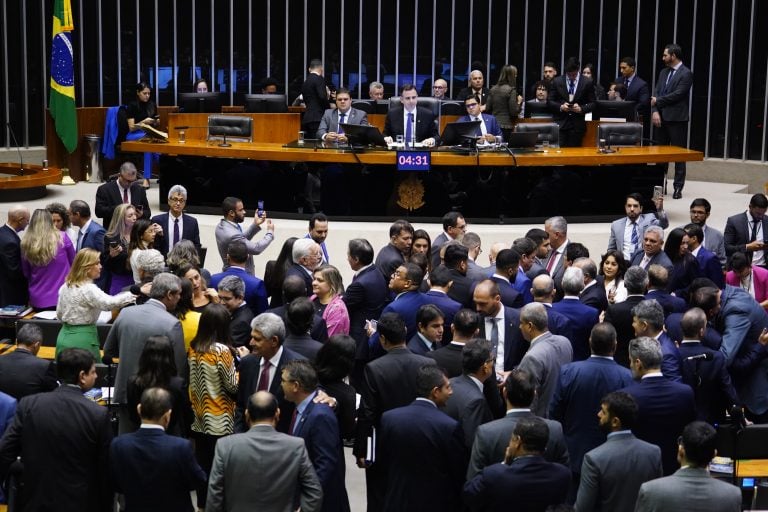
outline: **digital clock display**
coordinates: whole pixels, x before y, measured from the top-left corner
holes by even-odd
[[[397,167],[398,171],[429,171],[431,164],[431,154],[427,151],[397,151]]]

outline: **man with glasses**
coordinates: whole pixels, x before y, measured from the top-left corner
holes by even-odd
[[[691,203],[689,212],[691,223],[701,227],[703,234],[703,241],[700,242],[705,248],[715,254],[718,258],[723,268],[725,268],[726,260],[726,255],[724,241],[724,237],[722,232],[706,224],[711,212],[711,204],[706,198],[696,198]]]
[[[434,146],[439,138],[436,119],[431,110],[423,107],[418,107],[418,96],[415,86],[411,84],[406,84],[402,87],[400,96],[402,108],[395,108],[388,111],[383,132],[387,144],[393,144],[393,137],[402,136],[406,144],[419,143],[429,147]]]
[[[464,101],[467,115],[459,118],[457,122],[465,122],[480,121],[480,126],[475,130],[478,137],[478,142],[487,143],[491,143],[501,140],[502,134],[501,129],[496,119],[493,115],[482,113],[480,104],[474,96],[469,96]]]
[[[161,230],[156,231],[154,246],[165,257],[180,240],[191,240],[199,252],[201,247],[198,223],[194,217],[183,213],[187,198],[187,189],[180,185],[175,185],[170,188],[168,195],[168,201],[169,211],[155,216],[150,220],[160,226]]]
[[[441,78],[436,79],[432,88],[432,95],[435,99],[440,100],[451,100],[448,96],[448,85],[446,81]]]

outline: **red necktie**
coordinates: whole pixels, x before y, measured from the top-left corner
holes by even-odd
[[[551,273],[551,271],[553,267],[558,254],[557,251],[554,251],[548,262],[546,269],[548,273]]]
[[[124,189],[123,190],[123,203],[126,204],[129,202],[128,195],[128,189],[126,188]]]
[[[261,372],[257,388],[257,391],[268,391],[269,385],[269,371],[271,364],[268,360],[263,364],[263,368]]]
[[[294,409],[291,420],[288,433],[291,435],[294,435],[294,431],[297,417],[297,411],[298,410]]]

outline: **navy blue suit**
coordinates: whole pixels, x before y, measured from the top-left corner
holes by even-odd
[[[579,300],[584,304],[595,308],[601,311],[607,310],[609,302],[607,298],[603,281],[599,279],[602,276],[598,276],[598,279],[594,280],[595,284],[584,289],[579,296]]]
[[[504,306],[504,371],[510,371],[516,367],[522,359],[530,344],[523,338],[519,328],[520,320],[519,311],[515,309]],[[478,335],[482,338],[490,339],[491,332],[486,333],[485,328],[485,319],[481,316]]]
[[[332,409],[324,404],[315,404],[311,399],[294,428],[293,435],[304,438],[307,451],[323,490],[322,512],[350,512],[349,500],[345,486],[345,463],[342,443],[337,419]]]
[[[424,342],[417,332],[414,336],[410,338],[407,344],[407,348],[412,352],[418,355],[426,356],[430,352],[435,349],[430,350]]]
[[[424,304],[433,304],[441,310],[445,316],[444,321],[444,329],[443,344],[450,342],[452,335],[450,326],[456,313],[462,308],[462,305],[451,298],[446,294],[437,290],[428,290],[424,295]]]
[[[713,424],[722,422],[725,418],[725,410],[732,405],[740,403],[725,364],[725,358],[719,351],[710,349],[698,342],[685,342],[680,345],[679,349],[682,360],[681,370],[683,382],[691,387],[694,391],[696,403],[697,419]],[[711,354],[712,359],[708,361],[702,360],[686,360],[690,357],[697,356],[702,354]]]
[[[663,307],[665,318],[672,313],[684,313],[687,309],[687,305],[685,300],[679,297],[672,295],[666,291],[653,289],[655,290],[650,290],[645,294],[646,299],[654,299]]]
[[[356,340],[356,351],[355,360],[360,361],[368,361],[368,337],[365,331],[365,321],[369,319],[378,319],[387,301],[389,292],[387,283],[382,274],[373,264],[358,272],[346,289],[343,297],[350,319],[350,335]]]
[[[585,360],[566,364],[561,369],[556,389],[549,407],[549,417],[562,423],[570,460],[570,465],[572,473],[580,473],[584,454],[606,441],[606,433],[600,428],[597,413],[600,409],[602,398],[609,393],[628,386],[633,382],[631,372],[614,361],[601,357],[592,356]]]
[[[95,221],[92,220],[88,226],[87,231],[85,231],[80,242],[80,248],[91,248],[100,252],[103,252],[104,237],[105,229]]]
[[[297,276],[303,279],[305,283],[307,292],[307,298],[313,294],[312,289],[312,283],[313,279],[311,274],[304,267],[297,263],[294,263],[286,269],[286,278],[290,276]]]
[[[662,331],[658,338],[662,352],[662,360],[661,369],[664,376],[678,382],[682,380],[680,369],[681,365],[681,360],[679,351],[674,341],[670,338],[668,334]]]
[[[244,281],[245,287],[245,299],[248,306],[255,315],[261,314],[266,311],[268,307],[267,292],[265,284],[261,279],[250,274],[243,267],[229,266],[225,271],[212,275],[209,286],[216,289],[223,278],[229,276],[235,276],[240,278]]]
[[[550,303],[543,303],[546,308],[548,321],[548,328],[551,333],[567,337],[566,333],[569,329],[570,319],[566,316],[554,309]]]
[[[725,286],[725,278],[720,261],[716,254],[715,254],[701,245],[696,256],[698,263],[701,276],[711,280],[722,290]]]
[[[634,101],[637,103],[636,108],[637,112],[643,116],[645,125],[649,125],[650,115],[650,89],[647,82],[635,74],[631,80],[627,89],[627,93],[625,99],[627,101]],[[625,83],[625,79],[623,75],[616,78],[615,82],[620,83]]]
[[[407,331],[406,336],[406,340],[410,340],[417,331],[417,326],[416,315],[421,305],[425,304],[424,294],[417,291],[408,291],[400,294],[382,310],[382,315],[390,312],[397,313],[405,323]],[[369,346],[369,359],[383,355],[384,351],[379,342],[379,335],[376,331],[370,338],[368,342]]]
[[[141,428],[135,432],[119,436],[113,440],[110,449],[110,468],[112,483],[115,491],[125,495],[126,511],[147,511],[160,510],[172,512],[184,512],[193,511],[190,492],[206,482],[207,476],[196,460],[191,444],[188,440],[166,434],[163,430],[151,428]]]
[[[679,466],[676,459],[676,441],[685,426],[696,418],[695,403],[692,389],[687,385],[673,381],[663,376],[651,376],[640,380],[621,390],[630,394],[636,401],[638,405],[638,420],[633,432],[638,438],[656,445],[661,449],[662,463],[665,475],[672,474]]]
[[[494,276],[493,275],[490,279],[498,285],[502,304],[507,307],[514,308],[520,308],[525,304],[523,295],[507,280]]]
[[[436,407],[434,403],[418,399],[409,405],[387,411],[382,415],[376,464],[381,464],[386,474],[386,493],[383,507],[384,511],[401,512],[435,510],[446,512],[462,510],[459,493],[466,469],[467,456],[460,424]]]
[[[553,304],[552,309],[564,315],[570,320],[568,329],[560,334],[569,339],[573,348],[573,360],[576,361],[587,359],[590,354],[589,343],[589,336],[594,325],[599,322],[599,310],[581,303],[577,297],[567,297],[559,302]]]
[[[629,367],[629,360],[628,347],[629,341],[635,337],[632,325],[633,318],[630,310],[646,298],[641,295],[631,295],[624,301],[610,305],[606,311],[604,321],[610,323],[615,327],[617,334],[617,347],[614,355],[616,362],[627,368]]]
[[[158,249],[165,258],[169,250],[169,240],[173,240],[173,230],[169,230],[169,218],[170,214],[166,212],[153,217],[150,221],[158,224],[162,227],[163,231],[162,235],[157,235],[154,242],[154,248]],[[191,240],[199,252],[201,245],[199,233],[199,229],[197,219],[187,214],[182,214],[182,229],[179,240]]]
[[[396,269],[405,261],[403,255],[397,247],[389,243],[380,250],[375,259],[375,265],[383,275],[385,281],[389,282],[391,276]]]
[[[500,127],[495,117],[495,116],[489,114],[481,113],[481,115],[485,124],[487,134],[497,136],[501,136],[502,132]],[[470,116],[466,115],[459,118],[456,122],[468,122],[475,121]],[[476,135],[480,136],[482,134],[480,126],[476,131]]]
[[[451,278],[453,282],[447,293],[449,297],[458,302],[464,307],[470,308],[474,308],[473,293],[475,283],[469,277],[455,269],[449,269]]]
[[[673,313],[665,318],[665,330],[667,334],[674,342],[679,343],[684,339],[681,326],[681,320],[684,313]],[[714,350],[719,350],[722,342],[722,335],[708,323],[705,329],[704,335],[701,340],[703,345]]]

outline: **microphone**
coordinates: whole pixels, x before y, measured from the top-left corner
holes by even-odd
[[[6,124],[12,137],[17,150],[20,162],[19,176],[24,176],[23,161],[22,154],[14,131],[10,123],[6,121]]]
[[[713,360],[713,355],[710,353],[703,353],[694,356],[690,356],[685,358],[686,361],[700,360],[709,361]]]

